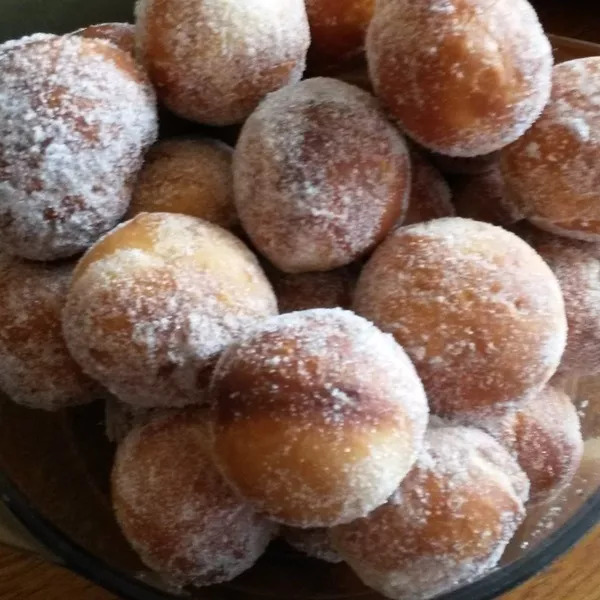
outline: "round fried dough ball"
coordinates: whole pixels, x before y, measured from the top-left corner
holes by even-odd
[[[375,7],[375,0],[306,0],[306,8],[310,27],[311,43],[308,54],[309,69],[314,72],[322,72],[329,69],[342,67],[363,52],[367,28],[373,15]]]
[[[128,23],[117,23],[106,23],[93,25],[77,30],[72,34],[88,38],[99,39],[105,40],[115,45],[122,50],[130,55],[135,56],[135,25]]]
[[[466,584],[494,567],[525,516],[524,504],[529,486],[526,476],[509,454],[491,437],[477,429],[462,427],[436,427],[429,430],[426,436],[424,449],[415,466],[389,501],[365,518],[335,528],[330,532],[334,547],[365,583],[387,597],[399,600],[426,600],[461,584]]]
[[[600,112],[598,108],[598,96],[600,92],[600,57],[592,57],[560,64],[554,68],[552,96],[541,117],[525,135],[502,153],[501,165],[508,190],[527,219],[540,228],[557,234],[589,241],[600,241],[600,171],[597,167],[600,160]]]
[[[127,436],[118,449],[112,475],[112,498],[117,519],[127,539],[147,566],[179,585],[210,585],[230,580],[252,566],[265,550],[273,533],[273,525],[259,516],[230,489],[214,465],[212,458],[207,416],[202,409],[189,410],[160,418],[134,430]]]
[[[244,125],[234,156],[234,181],[236,205],[241,222],[257,249],[282,271],[293,273],[330,270],[350,263],[370,251],[405,213],[410,185],[410,168],[408,152],[403,138],[386,119],[374,98],[366,92],[343,82],[328,78],[313,78],[269,95]]]
[[[523,219],[521,212],[507,191],[503,176],[498,165],[487,172],[472,176],[455,186],[453,199],[456,210],[459,216],[487,222],[509,228]]]
[[[99,241],[83,258],[75,271],[63,317],[63,329],[70,351],[86,372],[97,380],[122,401],[141,407],[171,407],[204,402],[206,385],[214,363],[222,350],[234,339],[267,317],[278,313],[274,294],[255,257],[238,239],[222,228],[193,217],[164,213],[143,213],[122,225]]]
[[[551,46],[541,27],[534,10],[526,0],[397,0],[378,4],[367,35],[367,56],[374,88],[391,115],[411,137],[427,148],[450,156],[471,157],[491,153],[518,139],[540,115],[549,97],[553,59]]]
[[[68,257],[83,251],[119,221],[129,206],[133,181],[142,163],[143,153],[156,140],[157,120],[154,95],[145,77],[132,58],[117,48],[102,41],[73,36],[37,39],[0,52],[0,247],[4,252],[36,260],[48,260]]]
[[[376,251],[362,272],[355,294],[355,310],[395,337],[411,357],[423,381],[433,412],[445,416],[518,400],[539,392],[556,370],[565,346],[567,328],[563,298],[556,278],[538,254],[516,235],[486,223],[459,218],[446,218],[395,230]]]
[[[294,549],[312,558],[335,564],[343,561],[334,549],[329,538],[329,530],[323,528],[305,529],[286,527],[282,527],[281,534],[284,540]]]
[[[224,352],[217,365],[211,385],[214,414],[215,457],[223,472],[232,485],[262,513],[283,524],[305,528],[327,527],[363,516],[384,502],[412,466],[420,447],[427,421],[427,402],[418,376],[403,350],[393,340],[362,318],[342,309],[319,309],[283,315],[272,319]]]
[[[451,200],[451,190],[444,178],[434,166],[418,151],[413,151],[411,155],[412,179],[408,210],[402,222],[403,225],[409,225],[445,217],[455,216],[455,210]]]
[[[232,227],[237,221],[233,195],[232,156],[233,150],[225,144],[216,140],[197,138],[176,138],[161,141],[154,145],[147,154],[142,169],[139,174],[128,215],[133,216],[142,212],[166,212],[179,213],[201,218],[226,228]]]
[[[70,356],[62,336],[61,325],[61,312],[65,303],[74,263],[54,264],[32,263],[2,255],[0,259],[0,292],[2,299],[0,306],[0,389],[15,402],[28,407],[53,411],[74,405],[84,404],[93,400],[98,386],[83,374],[79,366]]]
[[[137,44],[140,58],[147,68],[160,100],[174,113],[187,119],[210,125],[225,125],[243,122],[267,93],[302,79],[310,36],[304,0],[196,0],[138,0],[136,12]]]
[[[564,297],[568,326],[567,344],[559,369],[562,373],[582,376],[600,374],[600,247],[596,244],[563,238],[540,232],[529,237],[533,245],[550,267],[558,279]]]
[[[481,428],[491,435],[512,454],[526,474],[531,484],[530,501],[537,502],[548,499],[554,496],[570,483],[580,464],[583,453],[583,442],[579,418],[575,406],[564,392],[547,385],[541,393],[514,407],[473,415],[469,421],[473,425]]]

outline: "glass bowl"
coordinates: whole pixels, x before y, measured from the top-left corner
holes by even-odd
[[[0,494],[6,511],[21,524],[15,529],[4,531],[5,518],[0,514],[0,536],[16,545],[33,550],[105,587],[121,597],[133,600],[167,600],[183,596],[200,600],[239,600],[259,598],[272,598],[328,600],[357,598],[373,600],[381,597],[363,586],[346,566],[323,563],[305,558],[276,541],[254,568],[229,584],[196,590],[173,591],[145,569],[122,536],[112,514],[108,482],[113,450],[104,433],[104,410],[102,402],[53,414],[27,410],[0,396]],[[549,504],[534,508],[506,552],[499,568],[479,580],[441,596],[445,600],[487,600],[525,581],[566,551],[597,523],[600,515],[600,378],[559,382],[576,402],[582,417],[586,448],[583,464],[573,483]],[[39,31],[64,33],[92,23],[132,20],[132,2],[125,0],[104,0],[96,2],[72,0],[1,0],[0,41]],[[553,36],[557,61],[600,54],[600,46]]]

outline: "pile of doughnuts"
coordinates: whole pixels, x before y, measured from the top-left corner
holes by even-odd
[[[107,436],[117,446],[111,482],[116,521],[144,564],[172,586],[206,586],[229,581],[251,568],[277,536],[304,555],[334,563],[345,562],[366,585],[395,600],[427,599],[478,578],[495,568],[532,506],[538,511],[570,484],[585,450],[577,410],[557,384],[560,378],[600,374],[600,57],[553,66],[552,48],[527,0],[245,0],[138,0],[135,24],[94,24],[67,35],[38,34],[0,44],[0,288],[0,389],[18,405],[52,411],[98,400],[105,403]],[[184,136],[166,136],[163,119],[179,119]]]

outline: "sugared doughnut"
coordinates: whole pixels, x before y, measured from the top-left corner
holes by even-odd
[[[491,437],[477,429],[462,427],[431,428],[426,436],[424,449],[416,465],[389,501],[366,518],[333,529],[331,536],[335,548],[366,584],[384,595],[397,600],[425,600],[475,579],[495,566],[525,516],[524,504],[529,486],[526,476],[508,453]]]
[[[213,365],[221,351],[237,336],[277,311],[274,294],[254,255],[233,235],[217,226],[189,216],[163,213],[144,213],[120,226],[93,246],[79,263],[74,275],[63,316],[63,329],[70,351],[86,372],[97,380],[122,401],[141,407],[179,406],[205,401],[205,387]]]
[[[536,502],[547,499],[555,495],[571,481],[579,466],[583,451],[583,442],[578,414],[569,397],[564,392],[547,385],[541,393],[526,400],[517,407],[493,411],[471,416],[469,422],[473,425],[481,428],[491,435],[511,453],[526,474],[531,484],[530,500]]]
[[[402,137],[385,118],[373,97],[366,92],[343,82],[327,78],[313,78],[269,95],[244,125],[234,156],[234,181],[236,205],[241,222],[257,249],[281,270],[289,272],[326,271],[350,263],[373,248],[405,212],[410,183],[410,168],[407,148]]]
[[[157,136],[157,121],[154,95],[144,76],[131,57],[115,47],[100,41],[78,37],[43,37],[39,40],[13,46],[12,50],[0,51],[0,218],[0,248],[7,253],[38,260],[55,259],[70,256],[82,251],[118,222],[125,212],[130,201],[133,181],[142,162],[142,154]]]
[[[228,229],[238,221],[233,198],[232,149],[221,142],[205,138],[177,138],[160,141],[147,153],[143,167],[139,174],[128,215],[133,216],[141,212],[167,212],[180,213],[204,219]]]
[[[600,57],[591,57],[560,64],[554,68],[551,99],[541,117],[527,133],[503,152],[501,162],[507,186],[525,216],[538,227],[561,235],[591,241],[600,241],[600,172],[597,167],[600,157],[600,111],[597,106],[600,93]]]
[[[16,403],[32,408],[48,410],[55,410],[92,401],[98,386],[85,376],[67,350],[61,331],[61,312],[65,303],[73,265],[65,263],[53,265],[26,262],[2,255],[0,259],[0,292],[2,299],[0,306],[0,389]]]
[[[368,32],[366,46],[371,76],[375,90],[393,117],[411,137],[427,148],[450,156],[471,157],[491,153],[518,139],[540,115],[549,97],[551,84],[552,50],[533,9],[527,0],[397,0],[378,4]]]
[[[568,326],[567,344],[559,369],[563,373],[582,375],[594,375],[600,373],[600,247],[596,244],[563,238],[540,232],[529,236],[531,242],[556,275],[564,297]]]
[[[348,0],[341,2],[337,0],[306,0],[306,9],[310,26],[311,42],[308,54],[308,62],[311,72],[321,72],[347,64],[363,51],[367,28],[373,15],[376,0]]]
[[[445,217],[455,216],[455,210],[451,200],[451,191],[446,181],[436,168],[426,160],[419,151],[411,151],[412,181],[407,213],[402,222],[403,226]]]
[[[140,58],[147,68],[160,100],[173,112],[190,120],[212,125],[224,125],[243,122],[266,94],[300,80],[303,73],[310,36],[304,0],[246,0],[242,2],[235,0],[138,0],[136,12],[136,27],[137,45]]]
[[[428,156],[432,163],[445,175],[476,175],[484,173],[495,167],[499,163],[500,152],[493,152],[488,154],[472,157],[460,157],[448,156],[433,152],[429,152]]]
[[[395,230],[376,251],[361,273],[355,294],[355,310],[395,337],[411,357],[423,381],[433,411],[444,416],[494,405],[516,401],[541,390],[556,370],[565,346],[567,326],[563,299],[558,283],[548,266],[531,247],[512,233],[486,223],[459,218],[446,218]]]
[[[427,421],[427,404],[421,383],[405,353],[392,338],[353,313],[339,309],[320,309],[277,316],[225,351],[217,365],[210,389],[214,407],[215,458],[232,485],[261,512],[278,522],[302,528],[327,527],[363,516],[384,502],[411,467],[419,450]]]
[[[514,201],[507,192],[504,179],[498,165],[484,173],[472,176],[454,186],[453,201],[459,216],[487,222],[505,227],[512,227],[523,218],[521,213]]]
[[[325,561],[331,563],[339,563],[343,560],[334,549],[329,538],[329,530],[324,528],[306,529],[283,527],[281,533],[284,540],[294,549],[310,557]]]
[[[126,537],[146,565],[178,584],[209,585],[230,580],[251,567],[264,551],[273,533],[273,525],[255,514],[251,508],[237,497],[225,482],[212,461],[207,416],[202,409],[189,410],[155,420],[145,426],[134,429],[125,439],[118,449],[112,476],[113,504],[118,521]]]
[[[79,35],[87,38],[102,39],[110,42],[131,55],[135,57],[135,25],[128,23],[106,23],[89,26],[75,31],[72,35]]]
[[[297,274],[288,274],[273,270],[269,277],[277,298],[280,312],[286,313],[318,308],[351,308],[353,291],[356,281],[356,276],[351,268],[341,268],[332,271]]]

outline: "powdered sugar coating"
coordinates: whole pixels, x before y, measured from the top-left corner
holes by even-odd
[[[232,485],[260,511],[276,521],[302,528],[327,527],[363,516],[384,502],[411,467],[420,448],[427,421],[427,403],[422,386],[410,361],[393,339],[353,313],[339,309],[318,309],[287,314],[271,319],[255,332],[230,347],[219,360],[211,385],[211,395],[215,403],[213,429],[217,462]]]
[[[552,50],[533,9],[526,0],[398,0],[378,4],[368,32],[366,45],[370,71],[375,90],[393,116],[408,134],[421,144],[442,154],[467,157],[491,153],[518,139],[532,124],[542,111],[549,97],[551,84]]]
[[[162,213],[144,213],[116,229],[90,250],[78,265],[63,315],[64,333],[72,354],[85,370],[122,401],[141,407],[178,406],[206,401],[204,391],[213,365],[221,351],[234,339],[267,317],[277,313],[276,299],[254,255],[238,239],[226,231],[205,221],[188,216]]]
[[[453,200],[459,216],[487,222],[505,227],[511,227],[523,219],[523,215],[508,192],[499,165],[496,166],[484,173],[473,176],[463,183],[455,187]]]
[[[330,78],[313,78],[269,95],[244,125],[234,156],[234,184],[236,204],[241,222],[257,248],[278,268],[287,272],[325,271],[348,264],[375,246],[405,211],[410,184],[409,159],[404,139],[385,118],[374,98],[366,92],[348,84]]]
[[[335,564],[343,561],[334,549],[329,538],[329,533],[328,529],[319,528],[313,529],[301,529],[297,528],[283,527],[281,531],[282,537],[290,546],[312,558]]]
[[[61,312],[65,302],[73,265],[65,263],[53,265],[26,262],[2,255],[0,259],[0,291],[2,295],[0,306],[0,389],[16,403],[33,408],[53,411],[70,406],[92,402],[97,385],[86,377],[70,355],[63,339],[61,329]]]
[[[567,345],[559,368],[560,372],[586,376],[600,373],[600,248],[595,244],[536,233],[530,241],[550,267],[558,279],[564,299],[568,325]]]
[[[564,392],[547,385],[541,393],[526,400],[517,406],[501,410],[493,410],[471,415],[465,420],[472,425],[481,428],[491,435],[509,451],[526,474],[531,484],[530,500],[534,502],[545,501],[553,497],[563,489],[572,479],[579,467],[583,453],[583,442],[579,418],[575,406]]]
[[[71,35],[79,35],[87,38],[100,39],[108,41],[130,55],[135,56],[135,25],[128,23],[122,23],[117,22],[113,23],[105,23],[89,26],[76,31]]]
[[[541,117],[526,135],[505,150],[502,155],[502,168],[508,188],[526,217],[538,227],[560,235],[590,241],[600,241],[600,171],[597,167],[600,157],[600,57],[592,57],[563,63],[554,67],[552,96]]]
[[[187,119],[213,125],[224,125],[243,122],[266,94],[301,79],[305,66],[305,59],[310,37],[305,7],[303,0],[202,0],[139,0],[136,7],[137,44],[139,57],[145,65],[156,88],[159,98],[170,110]]]
[[[257,515],[233,493],[214,466],[211,455],[206,413],[198,409],[185,411],[155,420],[145,426],[134,429],[119,447],[112,475],[113,501],[117,518],[126,537],[147,566],[179,584],[208,585],[230,580],[251,567],[264,551],[273,533],[274,526]]]
[[[378,248],[362,272],[355,294],[355,310],[394,336],[412,358],[426,389],[433,412],[445,415],[518,400],[540,391],[556,370],[565,346],[567,328],[563,298],[557,280],[540,256],[527,244],[512,233],[486,223],[459,218],[447,218],[398,229]]]
[[[471,581],[496,566],[506,546],[525,517],[524,500],[527,496],[528,483],[525,475],[506,451],[488,435],[475,429],[460,427],[437,427],[429,430],[426,436],[424,448],[416,465],[389,501],[366,518],[333,529],[331,536],[334,546],[367,585],[395,600],[425,600]]]
[[[74,36],[46,38],[17,46],[11,51],[0,52],[0,183],[0,246],[5,252],[37,260],[55,259],[70,256],[82,251],[118,222],[126,210],[131,197],[132,180],[141,165],[143,152],[157,136],[157,116],[154,96],[145,78],[130,57],[104,42]]]
[[[411,152],[412,179],[408,210],[402,224],[409,225],[439,218],[455,216],[455,210],[451,200],[452,193],[446,181],[439,171],[418,151]]]
[[[185,137],[163,140],[154,145],[146,155],[144,165],[139,173],[128,215],[133,216],[142,212],[169,212],[180,213],[204,219],[226,228],[233,226],[238,221],[233,198],[232,149],[222,142],[206,138]]]

